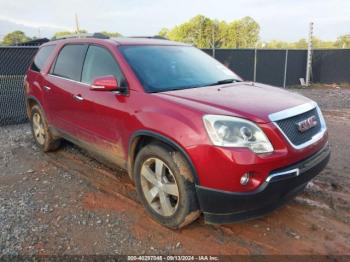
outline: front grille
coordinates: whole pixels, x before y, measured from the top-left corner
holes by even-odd
[[[297,146],[302,144],[308,141],[315,135],[320,132],[321,128],[321,123],[320,118],[318,112],[316,108],[314,108],[314,109],[298,115],[284,119],[276,121],[277,124],[284,133],[293,144]],[[317,125],[309,129],[304,132],[300,132],[298,129],[297,123],[311,117],[311,116],[315,116],[317,120]]]

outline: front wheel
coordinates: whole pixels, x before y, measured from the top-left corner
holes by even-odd
[[[141,200],[145,208],[156,221],[170,228],[180,228],[192,222],[198,218],[200,214],[197,202],[192,172],[190,170],[187,163],[181,155],[181,154],[162,144],[149,144],[140,151],[136,158],[134,171],[134,175],[136,187]]]

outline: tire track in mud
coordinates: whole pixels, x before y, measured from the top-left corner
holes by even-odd
[[[85,196],[84,207],[91,209],[102,209],[111,210],[128,214],[131,233],[137,238],[142,240],[152,241],[154,246],[161,248],[171,242],[175,245],[180,241],[182,249],[192,254],[203,254],[203,247],[210,246],[210,253],[217,254],[247,254],[256,253],[260,250],[269,250],[274,253],[274,248],[264,245],[261,246],[253,243],[249,243],[245,240],[237,236],[232,237],[228,240],[222,238],[227,238],[228,233],[223,230],[219,227],[205,225],[202,218],[198,221],[184,229],[178,231],[165,228],[152,220],[144,210],[142,206],[137,199],[134,186],[125,172],[119,171],[119,175],[112,175],[116,172],[105,167],[97,168],[86,167],[86,156],[73,154],[65,150],[60,150],[56,152],[48,154],[48,162],[64,170],[88,180],[99,192],[92,192]],[[255,252],[249,248],[254,247]],[[148,232],[152,232],[151,236]]]
[[[312,208],[307,205],[293,202],[265,217],[250,221],[227,225],[214,226],[205,224],[203,218],[186,228],[176,231],[165,228],[153,221],[147,214],[137,199],[134,187],[127,174],[120,170],[113,170],[98,164],[79,150],[73,149],[69,146],[47,156],[47,161],[56,166],[86,179],[87,181],[99,191],[90,193],[85,196],[83,206],[88,209],[105,209],[126,214],[129,222],[130,233],[142,241],[149,241],[156,247],[162,248],[170,243],[174,245],[180,241],[182,253],[195,254],[203,254],[203,251],[212,254],[293,254],[308,253],[317,254],[321,253],[350,252],[350,230],[346,225],[319,208]]]

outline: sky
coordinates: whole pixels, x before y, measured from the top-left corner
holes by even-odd
[[[350,0],[171,0],[61,0],[57,1],[47,0],[0,0],[0,38],[13,30],[21,30],[30,36],[51,37],[55,31],[73,30],[75,25],[74,14],[78,14],[80,28],[93,32],[106,31],[118,32],[126,36],[155,35],[164,27],[171,28],[190,19],[197,14],[201,14],[213,19],[224,20],[228,22],[246,16],[250,16],[258,22],[261,28],[260,35],[262,41],[269,41],[274,39],[288,41],[295,41],[301,38],[307,38],[309,22],[314,22],[314,35],[324,40],[334,40],[340,35],[350,33]]]

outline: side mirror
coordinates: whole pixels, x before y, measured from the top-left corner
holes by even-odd
[[[95,78],[92,83],[90,89],[90,90],[99,91],[120,91],[119,89],[118,82],[115,76],[111,75],[106,75],[108,76],[103,76]]]

